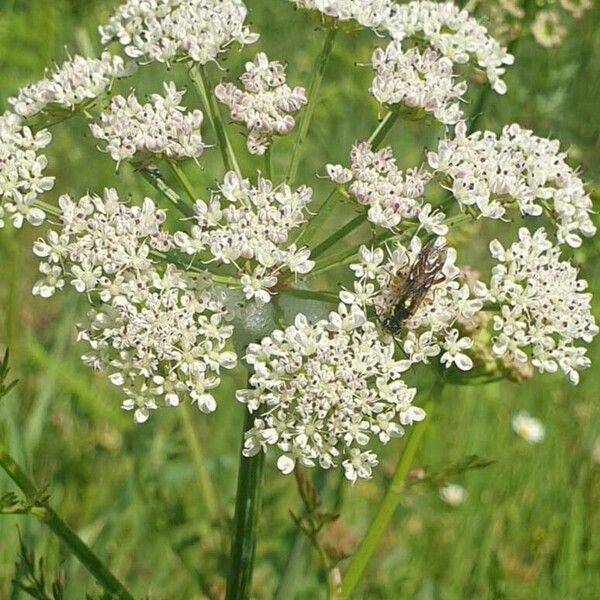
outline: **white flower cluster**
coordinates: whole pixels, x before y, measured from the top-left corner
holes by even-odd
[[[60,198],[62,230],[49,232],[47,238],[38,240],[34,246],[34,253],[41,258],[40,271],[43,276],[34,286],[33,293],[48,298],[68,280],[78,292],[88,294],[94,307],[89,313],[87,323],[80,325],[79,339],[87,341],[91,350],[81,358],[94,369],[108,370],[110,382],[122,388],[125,397],[122,406],[125,410],[133,410],[135,422],[145,422],[160,402],[172,407],[189,398],[205,413],[216,409],[216,402],[210,391],[219,384],[219,369],[235,367],[237,355],[224,349],[233,327],[224,323],[223,306],[210,281],[179,270],[172,265],[164,267],[152,257],[152,251],[166,251],[173,245],[169,235],[161,227],[167,215],[147,197],[141,207],[123,205],[114,190],[105,190],[103,197],[85,196],[75,203],[68,195]]]
[[[110,88],[114,80],[131,75],[135,67],[132,63],[127,63],[120,57],[104,52],[100,58],[88,58],[76,55],[55,68],[46,78],[22,88],[16,96],[8,99],[16,113],[24,117],[31,117],[48,108],[74,109],[77,105],[96,98]]]
[[[304,185],[294,191],[285,184],[275,187],[272,182],[259,176],[256,187],[252,186],[248,179],[243,179],[232,171],[227,173],[219,189],[221,194],[215,194],[208,203],[200,200],[195,203],[195,223],[190,234],[178,232],[173,236],[177,246],[190,255],[207,251],[219,262],[234,265],[240,274],[243,291],[247,299],[254,299],[265,304],[270,301],[271,289],[278,283],[278,276],[285,267],[294,274],[305,274],[314,267],[309,248],[297,248],[295,244],[288,244],[289,232],[305,222],[304,211],[312,196],[312,190]]]
[[[252,33],[244,26],[247,10],[242,0],[128,0],[119,7],[106,25],[99,28],[103,45],[115,39],[123,46],[127,55],[132,58],[165,63],[182,57],[189,58],[198,63],[203,64],[216,60],[217,56],[233,41],[237,40],[240,44],[250,44],[258,39],[258,35]]]
[[[51,142],[51,135],[48,130],[42,130],[34,134],[29,127],[23,126],[20,116],[7,112],[0,116],[0,228],[4,226],[4,212],[8,212],[14,226],[19,229],[25,220],[34,225],[40,225],[46,217],[44,211],[34,205],[36,198],[53,187],[55,178],[43,174],[47,164],[47,158],[38,152]]]
[[[346,478],[353,482],[360,478],[369,478],[378,458],[374,452],[364,449],[374,435],[384,444],[392,438],[403,435],[405,426],[424,419],[424,410],[411,405],[417,390],[408,387],[401,378],[404,365],[394,359],[394,343],[383,341],[375,325],[367,321],[363,312],[356,306],[349,312],[343,304],[338,311],[330,314],[329,319],[310,324],[304,315],[297,315],[294,324],[283,330],[277,330],[257,344],[249,344],[246,360],[254,369],[250,382],[251,389],[237,391],[237,398],[246,404],[251,412],[258,411],[252,429],[246,433],[244,455],[251,456],[274,445],[282,452],[276,464],[283,473],[290,473],[297,463],[311,467],[317,464],[326,469],[342,464]]]
[[[343,21],[354,20],[363,26],[387,32],[393,39],[400,43],[410,39],[423,41],[440,55],[449,59],[455,64],[463,64],[473,61],[485,71],[492,87],[498,93],[503,94],[506,90],[506,85],[501,78],[505,71],[505,66],[513,63],[514,58],[490,35],[485,27],[480,24],[465,10],[460,9],[454,2],[437,2],[426,0],[417,0],[404,4],[399,4],[392,0],[290,0],[302,8],[319,11],[325,15]]]
[[[394,229],[405,219],[417,219],[426,231],[445,236],[448,227],[443,223],[445,216],[442,211],[433,211],[430,204],[423,204],[422,199],[426,185],[432,175],[425,169],[408,169],[405,174],[398,168],[390,146],[374,152],[368,142],[358,141],[353,146],[351,153],[351,169],[329,163],[326,167],[329,176],[335,183],[344,184],[351,182],[348,191],[360,204],[368,206],[367,218],[375,224],[388,229]]]
[[[496,239],[490,243],[490,252],[499,264],[494,266],[486,300],[499,305],[499,314],[494,317],[494,329],[497,333],[493,343],[493,353],[498,356],[507,356],[521,363],[529,362],[541,372],[555,372],[560,368],[574,385],[579,382],[579,371],[591,364],[584,347],[574,345],[578,339],[590,344],[598,329],[591,311],[591,294],[583,292],[587,286],[586,280],[577,280],[578,270],[569,262],[560,260],[560,249],[553,245],[541,227],[533,235],[524,227],[519,232],[519,240],[506,249]]]
[[[231,120],[245,124],[249,132],[247,138],[247,147],[250,153],[261,155],[266,151],[273,136],[290,134],[296,124],[293,115],[307,103],[304,87],[290,88],[286,83],[285,68],[280,62],[269,60],[266,54],[258,53],[252,62],[246,62],[245,71],[240,78],[244,90],[237,89],[233,83],[228,82],[217,85],[214,92],[217,99],[229,108]]]
[[[532,216],[540,216],[545,208],[556,223],[558,240],[577,248],[582,242],[580,234],[588,237],[595,235],[596,229],[590,217],[592,202],[576,172],[567,164],[565,153],[560,152],[560,141],[539,137],[515,123],[505,127],[499,137],[493,132],[476,132],[467,137],[465,123],[460,123],[456,128],[455,137],[440,141],[437,151],[428,153],[428,164],[438,172],[450,177],[452,193],[460,204],[475,207],[484,217],[501,218],[506,214],[506,204],[516,202],[522,214]]]
[[[376,74],[370,90],[374,97],[382,104],[391,105],[403,104],[411,109],[419,109],[432,114],[441,123],[452,125],[464,118],[459,102],[468,89],[465,81],[456,81],[454,74],[452,61],[435,50],[428,48],[422,53],[417,47],[404,51],[399,41],[392,41],[384,50],[380,48],[376,49],[372,57],[372,65]]]
[[[454,364],[462,371],[471,370],[473,362],[467,351],[473,346],[470,337],[462,337],[456,326],[458,322],[471,320],[483,307],[482,299],[474,297],[468,284],[460,281],[460,271],[455,264],[457,251],[447,246],[444,238],[438,237],[430,244],[447,254],[439,275],[415,309],[402,324],[401,334],[395,334],[407,359],[403,362],[405,370],[415,363],[428,363],[430,358],[442,354],[440,361],[448,368]],[[391,316],[400,302],[414,298],[398,298],[402,285],[423,249],[422,240],[414,235],[407,247],[398,241],[389,247],[370,249],[363,245],[359,250],[359,263],[350,265],[355,277],[353,291],[345,290],[340,293],[340,299],[349,306],[357,305],[365,310],[372,306],[381,321]],[[478,296],[483,293],[480,284],[475,284]]]
[[[197,158],[202,154],[204,147],[200,130],[203,120],[203,114],[199,109],[186,113],[184,107],[180,106],[184,92],[176,90],[174,82],[164,83],[165,95],[152,94],[148,103],[142,105],[132,91],[128,98],[117,96],[112,99],[109,109],[101,114],[99,122],[89,125],[95,138],[107,141],[106,149],[117,163],[139,154],[146,158],[150,155],[162,156],[168,159]]]

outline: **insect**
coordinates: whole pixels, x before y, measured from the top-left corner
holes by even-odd
[[[447,255],[447,249],[445,245],[436,245],[433,240],[423,247],[412,264],[406,277],[401,283],[399,288],[398,299],[389,317],[385,318],[382,322],[383,327],[390,333],[395,334],[400,330],[404,322],[415,313],[423,301],[431,287],[443,279],[441,271],[445,263]]]

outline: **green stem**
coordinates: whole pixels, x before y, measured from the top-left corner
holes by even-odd
[[[302,240],[308,245],[312,239],[317,229],[331,214],[335,208],[335,204],[333,200],[339,188],[335,187],[331,191],[320,207],[316,215],[310,219],[294,242],[297,244]]]
[[[241,176],[241,171],[223,123],[219,107],[212,92],[212,87],[204,66],[198,66],[190,71],[190,76],[200,95],[216,134],[224,166],[227,171],[234,170],[240,178]]]
[[[272,169],[271,150],[271,146],[268,146],[266,150],[264,155],[265,169],[265,178],[271,180],[272,182]]]
[[[365,216],[362,212],[345,225],[331,235],[325,240],[314,248],[314,249],[311,253],[311,258],[315,259],[321,255],[332,246],[356,229],[367,220]]]
[[[133,596],[71,528],[61,519],[55,511],[39,499],[43,496],[35,485],[23,470],[0,443],[0,466],[33,504],[28,509],[28,513],[34,516],[49,527],[63,542],[105,590],[120,600],[133,600]]]
[[[230,556],[229,573],[226,590],[225,600],[246,600],[250,599],[256,540],[256,533],[261,502],[262,490],[262,478],[264,462],[264,454],[261,450],[255,456],[245,457],[242,452],[244,443],[244,433],[252,427],[255,416],[245,409],[246,414],[241,439],[240,458],[233,533]]]
[[[398,118],[400,112],[396,110],[390,110],[380,122],[378,126],[369,137],[368,142],[373,150],[376,150],[392,127]]]
[[[196,202],[197,196],[194,191],[193,187],[189,180],[181,168],[175,163],[171,161],[168,161],[168,164],[179,184],[183,188],[192,204]]]
[[[300,158],[300,149],[305,140],[312,117],[316,106],[319,90],[328,61],[332,51],[337,29],[331,28],[328,32],[322,49],[317,60],[316,67],[313,72],[309,86],[308,95],[308,101],[306,106],[300,123],[292,152],[292,157],[286,178],[286,181],[292,186],[296,177]]]
[[[288,287],[282,289],[280,293],[284,294],[288,294],[298,298],[318,301],[328,303],[339,303],[339,296],[332,292],[307,290]]]
[[[158,191],[164,195],[177,209],[183,215],[187,217],[194,216],[194,209],[178,195],[173,189],[168,186],[161,176],[159,170],[141,169],[137,171],[147,182]]]
[[[197,434],[192,423],[192,416],[189,405],[184,402],[181,406],[179,411],[186,441],[190,450],[197,474],[201,493],[203,498],[205,507],[211,521],[217,521],[220,517],[221,513],[218,500],[206,465],[204,453],[199,442]]]
[[[400,457],[385,495],[369,528],[352,558],[344,576],[340,596],[341,600],[347,600],[353,592],[387,528],[392,517],[400,502],[405,481],[417,451],[420,446],[432,418],[433,400],[426,405],[427,419],[411,429],[406,444]],[[432,393],[433,398],[441,393],[443,384],[439,379],[434,386]]]

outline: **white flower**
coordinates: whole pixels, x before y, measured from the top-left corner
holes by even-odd
[[[8,99],[16,113],[24,117],[30,117],[48,108],[74,109],[78,105],[96,98],[108,90],[115,79],[125,77],[131,74],[134,69],[134,65],[127,63],[120,57],[104,52],[100,58],[88,58],[76,55],[51,71],[46,78],[22,88],[16,96]]]
[[[103,197],[85,196],[76,202],[66,195],[60,198],[62,229],[60,233],[50,231],[46,240],[38,240],[33,249],[41,259],[40,270],[43,276],[34,286],[33,293],[48,298],[68,280],[78,292],[87,294],[93,305],[87,316],[87,322],[79,324],[79,339],[87,342],[90,349],[82,358],[85,364],[97,370],[106,371],[110,381],[121,389],[124,409],[133,411],[135,422],[144,423],[159,405],[176,406],[184,399],[196,403],[203,412],[214,411],[217,402],[209,391],[219,384],[219,370],[234,368],[237,356],[225,347],[234,329],[225,322],[225,310],[220,295],[208,278],[178,270],[175,266],[153,261],[152,251],[165,252],[172,247],[171,236],[161,228],[167,216],[147,197],[139,207],[122,204],[114,190],[105,190]]]
[[[249,344],[246,360],[253,368],[249,389],[237,391],[237,398],[256,414],[252,429],[246,433],[245,454],[250,455],[275,445],[281,453],[277,465],[282,472],[290,473],[297,462],[308,467],[317,464],[326,469],[342,464],[349,481],[370,477],[372,468],[377,462],[376,454],[363,448],[375,434],[383,444],[404,433],[404,427],[425,418],[424,410],[411,406],[416,390],[407,386],[402,379],[402,365],[394,359],[394,344],[388,339],[384,341],[373,323],[367,322],[364,314],[355,305],[350,312],[341,304],[338,311],[312,325],[302,313],[296,317],[295,323],[284,330],[277,330],[257,344]]]
[[[470,206],[477,209],[482,215],[491,218],[502,218],[511,204],[515,202],[522,215],[538,217],[546,210],[556,223],[558,241],[577,248],[581,243],[581,235],[589,237],[595,235],[596,229],[590,217],[592,202],[576,172],[567,163],[565,154],[560,152],[559,141],[539,137],[515,124],[504,127],[500,136],[490,132],[476,132],[467,137],[465,124],[460,122],[455,131],[455,137],[441,141],[436,152],[430,152],[428,156],[429,165],[438,172],[449,176],[452,193],[461,206]]]
[[[442,346],[445,351],[441,357],[440,362],[448,368],[454,363],[460,370],[465,371],[472,369],[473,365],[472,359],[462,351],[471,348],[473,343],[471,339],[467,337],[459,338],[459,330],[453,329],[447,334]]]
[[[368,220],[382,227],[393,229],[399,226],[403,220],[414,220],[421,216],[423,209],[422,197],[431,175],[428,171],[421,169],[409,169],[404,173],[398,169],[391,148],[387,147],[375,152],[371,148],[367,142],[359,141],[354,144],[351,153],[351,169],[345,169],[339,165],[328,165],[327,170],[330,177],[335,183],[350,182],[348,192],[361,204],[369,207],[367,215]],[[444,214],[438,211],[430,215],[424,215],[422,222],[427,231],[440,230],[440,220],[444,219]]]
[[[493,269],[486,300],[500,306],[500,313],[494,317],[494,329],[496,333],[492,350],[498,356],[506,355],[518,362],[529,362],[541,372],[555,372],[560,368],[569,378],[572,383],[577,383],[579,378],[578,371],[589,366],[585,347],[574,345],[580,339],[588,345],[599,331],[591,311],[591,294],[584,292],[588,284],[583,280],[578,280],[578,270],[568,262],[560,260],[560,249],[549,241],[545,232],[541,227],[532,235],[526,228],[520,228],[519,239],[506,249],[495,239],[490,245],[490,252],[499,263]]]
[[[47,165],[47,158],[38,152],[51,142],[51,134],[45,129],[34,134],[29,127],[23,126],[20,116],[7,112],[0,116],[0,227],[4,224],[3,219],[5,212],[9,213],[15,227],[20,228],[26,220],[34,226],[40,225],[45,219],[45,212],[35,205],[37,197],[52,188],[54,184],[54,177],[45,176],[44,171]]]
[[[167,62],[180,58],[189,58],[201,64],[216,60],[218,56],[234,40],[242,44],[249,44],[255,42],[259,35],[253,34],[243,25],[247,15],[247,10],[242,0],[127,0],[116,11],[107,24],[99,28],[103,45],[116,39],[124,48],[128,57],[150,61]]]
[[[525,411],[520,411],[512,417],[512,427],[515,433],[530,444],[537,444],[542,442],[545,437],[545,428],[541,421],[531,416]]]
[[[309,272],[314,265],[308,248],[297,248],[295,244],[288,244],[290,231],[305,222],[304,210],[312,197],[312,189],[302,186],[294,191],[285,184],[274,187],[271,181],[259,177],[255,188],[248,179],[242,179],[233,172],[227,172],[220,188],[220,194],[216,194],[207,202],[198,200],[195,206],[195,224],[189,233],[179,232],[173,237],[177,246],[190,255],[206,250],[219,262],[233,265],[242,277],[243,290],[247,298],[255,298],[261,302],[269,302],[271,293],[268,289],[276,286],[278,274],[286,266],[292,273],[303,274]]]
[[[291,132],[295,124],[293,116],[307,101],[304,88],[300,87],[290,88],[286,83],[285,68],[281,63],[269,60],[265,53],[258,53],[252,62],[246,62],[245,72],[240,78],[244,90],[237,89],[233,83],[220,83],[215,89],[215,97],[229,108],[231,119],[245,124],[248,130],[247,147],[250,153],[262,155],[268,147],[274,135],[285,135]]]
[[[468,499],[468,494],[465,488],[459,484],[451,483],[447,483],[439,489],[439,495],[441,500],[452,507],[457,507],[464,503]]]
[[[108,142],[105,148],[116,162],[139,155],[140,160],[153,155],[163,156],[168,159],[197,158],[203,153],[204,145],[200,130],[204,116],[200,110],[194,110],[186,113],[180,105],[184,92],[177,90],[173,82],[164,82],[165,95],[152,94],[148,103],[141,105],[133,92],[126,98],[119,96],[113,98],[108,109],[100,115],[100,120],[89,125],[94,137]]]
[[[455,124],[464,117],[459,104],[468,87],[464,81],[456,81],[452,61],[435,50],[427,48],[422,54],[417,47],[404,51],[400,42],[394,40],[384,49],[376,49],[372,57],[372,64],[376,74],[370,90],[374,97],[381,103],[392,106],[402,104],[411,109],[420,109],[428,113],[432,113],[437,120],[445,124]]]
[[[541,10],[536,14],[535,19],[531,27],[531,32],[537,43],[546,48],[552,48],[560,45],[564,39],[567,32],[566,28],[561,22],[560,16],[557,12],[549,10]]]

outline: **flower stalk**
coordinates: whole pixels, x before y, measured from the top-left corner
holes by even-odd
[[[231,144],[226,132],[219,108],[212,92],[212,86],[205,69],[202,65],[190,70],[190,76],[201,97],[216,135],[224,166],[227,171],[234,170],[241,178],[241,171]]]
[[[328,32],[322,49],[317,60],[316,67],[313,72],[309,86],[308,99],[295,141],[292,153],[292,157],[286,179],[290,186],[293,186],[296,177],[299,164],[301,148],[305,140],[314,111],[316,106],[319,90],[328,61],[332,51],[337,31],[336,27],[328,30]]]
[[[244,440],[244,433],[252,427],[254,416],[246,409],[241,439],[240,458],[232,541],[230,555],[229,571],[226,590],[226,600],[248,600],[250,596],[256,544],[256,534],[262,498],[262,483],[264,460],[264,453],[260,451],[252,457],[243,456]]]
[[[55,511],[47,505],[44,495],[7,451],[0,443],[0,466],[25,495],[27,502],[26,514],[31,514],[51,529],[56,536],[64,543],[103,588],[112,596],[121,600],[133,600],[134,597],[88,546],[81,539],[71,527],[59,517]]]
[[[423,422],[410,430],[404,449],[398,461],[388,488],[372,522],[368,529],[357,550],[351,559],[343,579],[340,595],[340,600],[346,600],[350,598],[360,580],[362,575],[390,522],[401,500],[401,494],[405,486],[405,480],[412,465],[417,451],[420,447],[432,417],[434,401],[440,396],[443,388],[443,380],[438,380],[434,386],[431,393],[432,400],[428,403],[425,409],[428,416]]]

